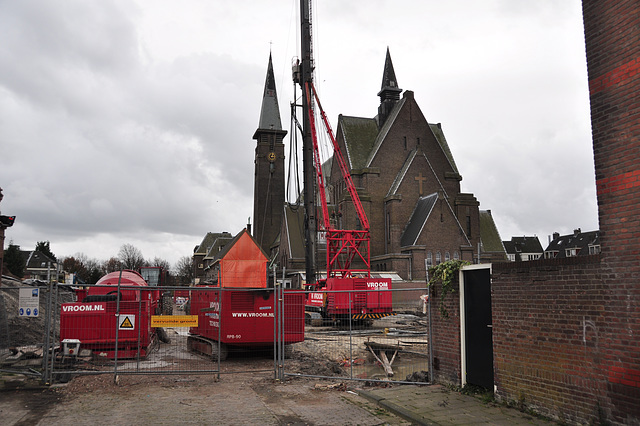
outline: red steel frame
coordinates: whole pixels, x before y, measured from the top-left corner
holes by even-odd
[[[307,82],[305,86],[310,124],[314,151],[314,160],[319,189],[324,231],[326,232],[327,250],[327,277],[352,277],[356,274],[370,276],[370,225],[359,197],[348,168],[325,113],[322,107],[313,83]],[[334,152],[334,158],[338,164],[355,209],[359,221],[363,229],[357,230],[334,229],[330,223],[321,161],[319,153],[318,142],[313,109],[313,102],[314,98],[319,109],[320,115],[333,146]],[[364,267],[357,269],[351,267],[355,259],[364,262]]]

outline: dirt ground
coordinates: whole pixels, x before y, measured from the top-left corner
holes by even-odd
[[[250,424],[279,425],[382,425],[408,425],[409,423],[359,396],[346,384],[339,381],[318,380],[297,378],[278,383],[268,374],[248,373],[222,375],[219,381],[209,375],[185,376],[120,376],[117,386],[112,374],[77,377],[67,384],[45,389],[20,389],[0,392],[0,417],[3,425],[83,425],[106,423],[116,425],[169,424]]]

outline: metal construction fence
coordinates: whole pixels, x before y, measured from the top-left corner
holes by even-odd
[[[328,316],[319,309],[314,313],[304,307],[310,293],[299,290],[284,290],[279,287],[263,289],[234,289],[214,287],[178,287],[88,286],[77,288],[62,284],[27,285],[17,282],[8,285],[5,279],[0,290],[0,369],[4,372],[17,372],[39,376],[47,383],[67,380],[75,375],[98,374],[151,374],[170,375],[209,374],[213,376],[243,372],[264,372],[278,379],[295,376],[368,381],[428,382],[430,361],[428,308],[426,287],[405,283],[404,288],[370,290],[391,293],[394,307],[390,313],[364,315],[360,312],[352,312],[339,318]],[[355,301],[363,292],[321,292],[324,301],[340,296]],[[37,315],[24,309],[26,294],[33,294],[37,289]]]

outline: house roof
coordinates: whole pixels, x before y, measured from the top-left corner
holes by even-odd
[[[36,269],[47,268],[47,264],[49,261],[52,266],[58,262],[40,251],[22,251],[21,249],[20,253],[25,263],[25,269]]]
[[[578,227],[573,234],[565,235],[561,236],[557,234],[554,234],[554,238],[544,252],[557,251],[558,253],[556,257],[566,257],[565,249],[578,249],[577,255],[580,256],[589,255],[588,247],[599,245],[599,231],[582,232]],[[587,250],[583,250],[581,249],[587,248]]]
[[[505,249],[494,221],[490,210],[479,210],[480,228],[480,236],[483,252],[500,252],[505,253]]]
[[[214,259],[217,255],[227,244],[233,240],[233,238],[230,234],[224,233],[218,235],[213,242],[208,251],[204,259]]]
[[[215,242],[217,238],[221,237],[234,238],[231,234],[227,232],[218,233],[208,232],[205,236],[200,244],[194,249],[194,254],[206,256]]]
[[[521,237],[512,237],[510,241],[504,241],[502,242],[505,249],[508,254],[529,253],[543,253],[543,249],[537,236],[523,236]]]

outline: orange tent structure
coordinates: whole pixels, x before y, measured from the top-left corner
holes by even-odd
[[[216,257],[214,265],[218,270],[218,283],[221,287],[230,288],[267,288],[267,267],[268,257],[246,229],[243,229],[232,241],[228,243]]]

